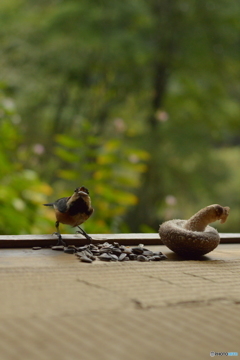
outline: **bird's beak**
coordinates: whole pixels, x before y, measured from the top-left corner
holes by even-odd
[[[78,191],[78,194],[84,196],[88,196],[88,194],[83,191],[79,190],[81,191]]]

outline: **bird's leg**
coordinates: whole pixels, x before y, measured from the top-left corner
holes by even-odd
[[[53,233],[58,236],[58,241],[56,245],[57,246],[61,245],[66,246],[66,244],[62,239],[62,237],[59,230],[59,223],[57,220],[55,224],[57,231],[58,232]]]
[[[80,226],[76,226],[78,227],[80,231],[77,231],[77,233],[79,233],[86,237],[86,240],[87,238],[90,242],[91,244],[92,239]]]

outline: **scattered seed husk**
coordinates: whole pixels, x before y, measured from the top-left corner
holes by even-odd
[[[91,260],[96,260],[96,255],[95,257],[92,253],[91,255],[88,251],[85,251],[85,256],[89,257]]]
[[[113,252],[112,251],[112,249],[108,247],[102,247],[99,251],[100,254],[107,253]]]
[[[112,251],[112,253],[118,256],[119,256],[123,253],[122,252],[119,248],[113,248]]]
[[[91,243],[91,244],[88,245],[90,249],[97,249],[97,246]]]
[[[88,263],[92,263],[92,261],[89,257],[83,256],[81,258],[80,256],[80,261],[83,262]]]
[[[132,254],[132,249],[128,248],[124,248],[123,252],[127,254]]]
[[[76,250],[81,251],[86,250],[88,247],[88,245],[83,245],[85,246],[78,247],[78,249]]]
[[[152,256],[153,254],[153,252],[149,250],[144,250],[143,253],[144,256]]]
[[[118,256],[113,254],[109,254],[109,255],[111,258],[111,260],[116,261],[118,261]]]
[[[125,253],[121,253],[118,259],[119,261],[123,261],[127,256],[127,254]]]
[[[77,251],[73,248],[65,248],[64,251],[64,253],[73,254]]]
[[[64,246],[63,245],[59,245],[57,246],[52,246],[52,250],[59,251],[64,251]]]
[[[160,261],[161,259],[161,257],[157,255],[156,255],[149,257],[148,260],[151,261]]]
[[[140,254],[139,255],[143,253],[143,251],[144,251],[142,247],[134,247],[133,249],[132,247],[132,252],[136,254]]]
[[[84,251],[87,253],[92,256],[93,256],[93,255],[92,251],[88,248]]]
[[[77,256],[80,257],[89,257],[90,258],[89,254],[90,255],[86,250],[82,250],[84,251],[77,252]]]
[[[107,253],[102,253],[98,258],[103,261],[111,261],[112,260],[111,256]]]
[[[93,255],[95,256],[99,256],[100,254],[100,252],[98,251],[92,250]]]
[[[132,253],[127,256],[130,258],[128,259],[132,261],[137,260],[138,255],[133,253]]]
[[[142,255],[138,255],[137,257],[137,261],[139,261],[143,262],[148,261],[148,258],[146,256]]]
[[[74,245],[69,245],[65,247],[61,245],[59,246],[52,246],[52,250],[63,251],[68,254],[75,254],[79,260],[83,262],[90,263],[97,259],[108,262],[113,261],[117,262],[118,261],[122,262],[125,261],[138,261],[142,262],[153,261],[158,261],[167,259],[166,255],[159,251],[154,252],[146,248],[145,248],[143,244],[139,244],[138,246],[132,248],[128,246],[121,245],[115,241],[113,244],[106,242],[102,244],[88,244],[83,246],[77,247]],[[42,247],[34,247],[36,250]]]

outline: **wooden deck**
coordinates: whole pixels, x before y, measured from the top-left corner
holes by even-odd
[[[0,313],[0,360],[7,360],[119,360],[142,360],[209,359],[211,351],[222,352],[240,352],[239,338],[240,328],[239,320],[240,312],[240,244],[236,243],[240,235],[234,234],[235,243],[223,243],[223,238],[217,249],[199,260],[185,260],[175,255],[163,245],[154,245],[148,244],[157,239],[155,234],[134,234],[133,239],[129,233],[125,240],[118,235],[98,235],[104,240],[124,242],[128,244],[144,243],[148,248],[160,250],[168,256],[168,260],[144,263],[133,261],[123,263],[94,261],[92,264],[80,263],[75,256],[45,248],[33,250],[24,243],[20,249],[14,237],[15,248],[6,248],[6,239],[0,238],[0,286],[1,300]],[[72,242],[71,234],[64,237]],[[28,237],[29,242],[37,239]]]

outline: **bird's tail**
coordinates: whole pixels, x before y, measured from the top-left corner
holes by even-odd
[[[51,203],[47,203],[49,204],[42,204],[45,206],[53,206],[55,204]]]

